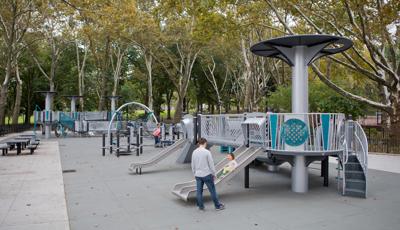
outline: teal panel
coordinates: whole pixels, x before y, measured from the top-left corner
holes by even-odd
[[[272,149],[276,149],[276,145],[277,129],[277,124],[278,118],[277,114],[271,114],[270,117],[270,124],[271,140],[271,147]]]
[[[322,114],[321,116],[322,130],[323,144],[323,148],[324,150],[328,150],[329,148],[329,139],[330,121],[330,114]]]

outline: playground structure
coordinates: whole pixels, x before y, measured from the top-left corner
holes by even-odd
[[[147,113],[146,119],[139,121],[129,121],[129,119],[123,117],[123,111],[119,110],[117,112],[115,107],[120,96],[112,96],[108,97],[111,102],[111,111],[90,111],[76,112],[76,100],[82,97],[81,96],[73,95],[64,96],[70,99],[71,108],[69,112],[58,111],[54,111],[50,108],[51,102],[56,92],[43,91],[39,91],[46,96],[45,110],[41,111],[35,109],[34,114],[34,124],[35,130],[38,126],[42,127],[42,133],[45,134],[47,139],[50,137],[51,130],[53,129],[56,137],[62,136],[64,137],[67,135],[68,131],[82,135],[93,135],[106,133],[109,127],[111,132],[115,132],[119,131],[123,133],[128,131],[128,122],[132,124],[137,128],[141,122],[145,130],[154,128],[157,121],[152,111],[142,104],[134,102],[131,102],[139,108],[144,109]],[[113,119],[112,123],[109,122]]]
[[[270,165],[269,169],[277,170],[282,163],[287,162],[292,166],[292,191],[298,193],[306,193],[308,189],[308,166],[315,161],[321,161],[321,175],[324,179],[323,186],[329,186],[329,156],[337,157],[338,163],[338,189],[342,195],[366,197],[367,193],[368,144],[364,131],[356,121],[346,120],[344,114],[336,113],[308,113],[308,66],[320,57],[344,51],[352,46],[352,42],[345,38],[327,35],[297,35],[272,39],[255,45],[251,48],[252,52],[258,55],[282,59],[292,67],[292,113],[250,113],[226,115],[198,115],[194,117],[188,115],[183,118],[181,125],[183,132],[183,140],[176,143],[146,162],[131,163],[130,170],[141,173],[143,168],[152,166],[181,148],[177,163],[189,163],[198,138],[205,137],[210,145],[229,145],[237,147],[235,153],[238,166],[224,177],[216,180],[216,185],[226,182],[243,169],[245,173],[245,187],[249,188],[249,164],[257,159]],[[196,191],[195,180],[174,185],[172,193],[185,200]],[[225,159],[216,165],[217,174],[227,163]]]
[[[113,114],[111,118],[108,122],[108,126],[106,130],[102,135],[102,156],[105,156],[106,149],[109,149],[110,154],[114,153],[118,158],[121,154],[130,155],[135,148],[137,157],[138,156],[143,153],[143,137],[147,136],[153,138],[152,134],[158,123],[157,119],[150,108],[138,102],[128,102],[119,107]],[[144,109],[149,114],[148,116],[152,117],[154,122],[150,123],[131,121],[126,124],[124,129],[119,128],[117,129],[114,128],[114,123],[119,121],[114,121],[125,107],[129,106],[138,106]],[[161,133],[160,144],[158,147],[165,147],[174,144],[175,142],[180,136],[179,126],[171,125],[173,124],[168,125],[168,133],[167,130],[167,125],[163,123],[164,124],[160,124]],[[126,144],[121,143],[121,139],[126,139]],[[107,137],[109,145],[107,145]]]

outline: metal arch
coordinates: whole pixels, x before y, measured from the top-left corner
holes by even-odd
[[[145,105],[137,102],[128,102],[119,107],[113,114],[110,121],[108,127],[107,134],[108,138],[110,136],[112,123],[117,113],[123,109],[125,107],[131,105],[135,105],[139,106],[143,108],[148,112],[152,113],[152,115],[157,125],[158,123],[158,121],[154,114],[154,112],[149,108]]]

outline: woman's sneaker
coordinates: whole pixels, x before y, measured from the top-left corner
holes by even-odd
[[[217,211],[224,210],[225,209],[225,205],[221,203],[220,204],[218,208],[216,208]]]

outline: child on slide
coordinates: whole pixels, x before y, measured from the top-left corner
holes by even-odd
[[[217,173],[217,177],[218,179],[223,177],[236,168],[238,164],[233,153],[229,153],[227,156],[227,157],[229,160],[229,161],[222,170]]]

